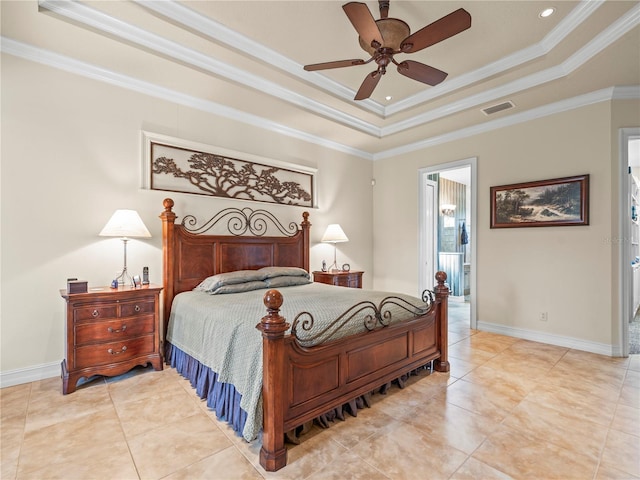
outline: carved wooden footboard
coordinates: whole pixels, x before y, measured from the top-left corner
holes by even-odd
[[[435,301],[427,312],[412,319],[309,348],[301,346],[294,334],[284,335],[290,326],[278,312],[284,300],[279,290],[269,290],[263,298],[268,313],[257,326],[263,336],[263,401],[264,409],[263,442],[260,454],[260,463],[268,471],[276,471],[286,465],[287,453],[284,443],[285,432],[319,416],[328,410],[343,404],[434,360],[435,371],[449,372],[447,356],[447,300],[449,292],[445,285],[446,273],[438,272],[436,276]]]

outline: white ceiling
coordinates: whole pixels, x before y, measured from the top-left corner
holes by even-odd
[[[639,98],[640,94],[640,4],[636,1],[481,1],[391,1],[389,15],[406,21],[413,32],[462,6],[472,15],[472,27],[464,32],[414,54],[397,55],[398,60],[413,59],[450,73],[445,81],[434,88],[404,77],[390,67],[368,101],[352,100],[365,76],[376,68],[371,64],[317,72],[305,72],[302,65],[354,58],[369,59],[358,43],[358,36],[341,7],[344,2],[307,0],[289,1],[72,1],[40,0],[37,11],[33,1],[6,2],[2,2],[2,51],[20,56],[272,130],[366,158],[377,159],[608,98]],[[516,107],[487,117],[480,109],[509,100]],[[555,14],[545,20],[537,15],[548,5],[556,8]],[[379,18],[378,2],[366,2],[375,19]]]

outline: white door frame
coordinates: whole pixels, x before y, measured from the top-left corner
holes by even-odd
[[[437,212],[438,196],[438,186],[437,182],[429,180],[426,175],[421,175],[419,189],[418,193],[420,205],[420,218],[422,222],[419,226],[419,242],[418,255],[420,268],[419,269],[419,280],[418,285],[420,294],[426,289],[433,289],[435,282],[435,276],[437,263],[438,239],[438,216]],[[427,185],[433,185],[432,196],[427,191]],[[431,253],[426,249],[431,245]]]
[[[640,128],[620,128],[619,133],[619,208],[619,247],[618,251],[619,257],[619,293],[618,297],[619,305],[619,330],[617,351],[612,352],[613,355],[627,357],[629,353],[628,323],[632,312],[632,290],[633,286],[632,271],[629,267],[629,263],[631,256],[631,233],[629,219],[630,205],[629,178],[628,174],[629,164],[629,139],[640,138]]]
[[[431,288],[431,285],[427,285],[425,275],[425,266],[422,240],[427,230],[425,223],[427,218],[424,211],[424,194],[422,186],[428,175],[444,171],[466,167],[470,167],[471,171],[471,206],[469,214],[471,223],[470,236],[470,248],[471,252],[470,271],[470,328],[477,329],[477,311],[476,307],[477,301],[477,219],[477,156],[465,159],[423,168],[419,169],[418,173],[419,187],[419,206],[418,210],[419,242],[419,247],[418,249],[420,262],[419,269],[419,284],[422,292],[425,288]]]

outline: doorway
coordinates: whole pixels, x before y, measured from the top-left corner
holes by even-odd
[[[620,275],[621,295],[620,348],[619,355],[640,354],[640,211],[640,146],[640,128],[622,128],[620,132],[620,161],[621,165],[620,190],[620,238],[624,240],[620,244]]]
[[[450,296],[450,312],[473,329],[477,329],[476,304],[476,273],[477,257],[476,253],[477,173],[477,158],[463,160],[429,167],[419,170],[419,281],[420,291],[433,288],[435,271],[441,270],[447,273]]]

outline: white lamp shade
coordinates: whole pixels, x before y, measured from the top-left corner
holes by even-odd
[[[144,224],[138,213],[134,210],[126,210],[116,210],[115,212],[99,234],[99,236],[133,237],[151,237],[150,233]]]
[[[348,238],[342,229],[339,224],[329,224],[320,242],[334,243],[347,242]]]

